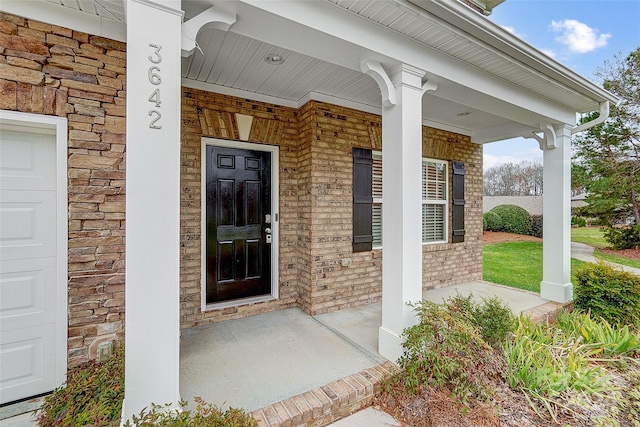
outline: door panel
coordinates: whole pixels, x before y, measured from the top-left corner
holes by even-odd
[[[271,293],[271,253],[270,244],[266,242],[267,230],[269,226],[265,221],[265,216],[271,213],[270,198],[270,153],[257,151],[207,146],[206,151],[206,304],[269,294]]]
[[[50,391],[56,387],[56,366],[57,276],[57,240],[56,143],[54,135],[1,130],[0,138],[0,403],[5,403]]]

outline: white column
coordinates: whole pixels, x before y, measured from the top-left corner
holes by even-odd
[[[160,0],[130,0],[125,2],[127,19],[127,69],[126,232],[125,391],[123,419],[127,420],[152,403],[160,404],[173,403],[177,408],[179,400],[179,239],[180,189],[180,96],[181,32],[182,14],[180,1]]]
[[[549,148],[549,142],[543,151],[544,184],[543,199],[543,280],[541,284],[541,297],[550,300],[563,303],[571,300],[573,291],[570,277],[571,267],[570,261],[571,255],[571,236],[570,222],[571,216],[570,195],[571,173],[571,127],[568,125],[554,126],[555,136],[555,148]]]
[[[393,71],[391,78],[396,90],[396,105],[382,108],[383,209],[382,325],[379,330],[379,353],[387,359],[395,361],[402,355],[401,334],[403,329],[416,323],[416,316],[407,303],[420,301],[422,297],[421,189],[422,127],[422,78],[426,73],[422,70],[403,64]]]

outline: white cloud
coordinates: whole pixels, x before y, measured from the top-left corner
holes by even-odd
[[[502,26],[502,28],[511,33],[519,37],[521,36],[516,32],[516,31],[514,27],[508,26]]]
[[[550,57],[555,59],[557,56],[556,52],[551,49],[541,49],[541,52]]]
[[[576,20],[568,19],[560,21],[552,21],[550,27],[552,31],[563,33],[555,39],[568,47],[570,51],[578,53],[587,53],[601,47],[606,46],[611,34],[599,34],[598,30],[590,27],[583,23]]]

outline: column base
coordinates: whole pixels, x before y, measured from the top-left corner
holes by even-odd
[[[572,300],[573,296],[573,286],[571,282],[563,284],[542,281],[541,286],[540,297],[552,301],[562,303],[566,303]]]
[[[380,355],[397,364],[398,359],[403,355],[403,349],[402,344],[403,340],[401,336],[381,326],[379,329],[379,340],[378,351]]]

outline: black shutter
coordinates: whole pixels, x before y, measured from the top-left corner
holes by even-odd
[[[453,161],[453,168],[452,193],[453,200],[452,209],[452,226],[453,230],[452,241],[454,243],[464,242],[465,231],[464,226],[464,208],[465,204],[464,193],[464,189],[465,167],[463,162],[459,162]]]
[[[353,148],[353,252],[371,251],[372,247],[373,236],[372,235],[372,206],[373,202],[372,193],[372,172],[373,168],[372,151],[367,149]]]

